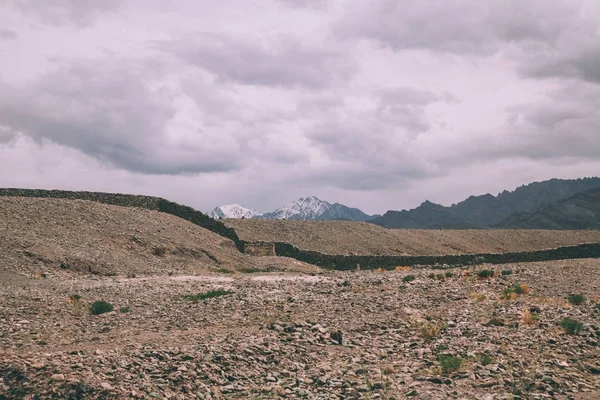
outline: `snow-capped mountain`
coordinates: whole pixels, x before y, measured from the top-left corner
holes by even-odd
[[[220,206],[216,208],[207,215],[215,219],[224,218],[246,218],[269,219],[310,220],[339,220],[362,221],[368,221],[378,216],[370,216],[355,208],[351,208],[338,203],[332,204],[326,201],[321,200],[314,196],[303,197],[286,205],[274,211],[263,214],[259,214],[256,210],[245,208],[237,204]]]
[[[243,207],[237,204],[230,205],[224,205],[217,207],[207,214],[214,219],[227,218],[237,219],[244,218],[252,218],[258,216],[259,214],[256,210]]]
[[[271,219],[280,219],[303,220],[315,220],[332,206],[330,203],[321,200],[314,196],[310,196],[305,198],[303,197],[295,201],[290,203],[283,207],[278,209],[273,212],[263,214],[258,218]]]

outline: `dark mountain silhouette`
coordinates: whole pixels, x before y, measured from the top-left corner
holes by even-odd
[[[488,194],[477,196],[472,196],[461,202],[448,207],[426,201],[415,209],[399,211],[389,211],[382,216],[374,219],[371,222],[384,227],[393,228],[453,229],[486,228],[497,226],[505,221],[513,214],[530,214],[556,203],[569,198],[578,193],[600,187],[600,178],[595,177],[571,180],[554,179],[521,186],[511,192],[505,191],[495,196]]]
[[[549,229],[565,230],[568,229],[578,230],[585,229],[600,229],[600,188],[590,190],[581,192],[567,199],[543,208],[533,213],[520,213],[514,214],[498,225],[499,228]]]

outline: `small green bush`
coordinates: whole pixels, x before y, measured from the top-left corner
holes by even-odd
[[[428,273],[428,278],[431,279],[435,279],[435,273],[430,273],[429,275]]]
[[[595,304],[594,308],[596,311],[600,311],[600,303],[596,303],[598,304]]]
[[[513,271],[511,270],[502,270],[501,273],[501,275],[505,276],[512,275]]]
[[[528,285],[520,283],[518,283],[513,286],[513,290],[516,294],[520,295],[522,294],[526,294],[529,292],[529,288]]]
[[[454,273],[450,271],[447,271],[445,274],[446,279],[447,278],[451,278],[454,277]]]
[[[200,293],[193,295],[187,295],[183,296],[184,300],[197,302],[197,301],[224,296],[227,295],[234,293],[232,291],[224,290],[212,290],[204,293]]]
[[[90,309],[91,314],[96,315],[97,315],[113,311],[114,308],[112,304],[102,300],[101,301],[97,301],[91,304]]]
[[[513,300],[515,297],[516,299],[516,294],[513,288],[511,287],[509,288],[507,288],[503,289],[502,298],[506,300]]]
[[[462,365],[463,360],[459,357],[455,357],[451,355],[446,354],[442,354],[438,356],[441,367],[441,371],[445,374],[451,372],[458,371]]]
[[[477,276],[480,278],[490,278],[494,276],[494,272],[493,270],[489,270],[485,269],[477,272]]]
[[[131,311],[129,306],[123,306],[125,307],[120,307],[119,312],[122,313],[127,313]]]
[[[492,363],[493,361],[492,357],[490,355],[486,354],[482,354],[480,358],[480,363],[484,366],[486,366]]]
[[[408,275],[404,277],[403,277],[402,281],[407,283],[410,282],[414,281],[416,279],[415,275]]]
[[[442,280],[444,279],[444,275],[442,274],[437,274],[436,277],[437,280]]]
[[[71,294],[69,297],[71,301],[79,301],[81,298],[82,297],[78,294]]]
[[[585,302],[585,298],[584,295],[580,294],[570,294],[568,297],[568,302],[571,304],[576,305],[580,305],[584,303]]]
[[[569,318],[563,318],[559,323],[559,324],[567,334],[576,334],[581,331],[582,327],[583,329],[583,324],[576,320]]]

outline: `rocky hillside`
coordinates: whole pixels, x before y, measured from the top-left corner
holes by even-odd
[[[374,219],[370,222],[387,228],[406,229],[414,229],[418,228],[427,229],[454,229],[487,228],[496,226],[504,221],[514,214],[521,213],[532,213],[568,198],[578,193],[600,187],[600,178],[583,178],[585,179],[567,180],[554,179],[522,186],[511,192],[505,191],[495,196],[489,194],[478,196],[472,196],[461,202],[448,207],[426,201],[415,209],[399,211],[388,211],[382,216]],[[536,225],[531,227],[542,229],[546,226]]]
[[[245,219],[247,220],[223,220],[226,225],[234,228],[241,239],[250,241],[287,242],[301,249],[331,254],[380,255],[386,254],[397,255],[432,255],[498,253],[538,250],[600,241],[600,231],[564,231],[560,232],[543,230],[405,230],[385,229],[369,223],[342,221],[298,221]]]
[[[301,263],[278,257],[257,258],[241,254],[232,241],[183,219],[165,213],[137,208],[108,205],[90,201],[42,198],[0,197],[0,272],[17,272],[33,274],[57,274],[61,272],[120,276],[176,273],[183,274],[210,273],[251,269],[306,268],[315,269]]]
[[[600,189],[594,189],[579,193],[567,199],[546,207],[534,213],[530,213],[514,214],[498,226],[502,228],[521,228],[554,229],[562,230],[569,229],[600,229]]]

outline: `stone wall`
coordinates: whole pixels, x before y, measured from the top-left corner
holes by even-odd
[[[289,257],[328,269],[341,270],[353,270],[358,263],[361,269],[376,269],[381,268],[390,270],[400,266],[419,266],[417,265],[440,267],[440,268],[487,263],[501,264],[508,263],[531,262],[585,258],[600,258],[600,243],[583,244],[574,246],[569,246],[546,250],[510,253],[474,254],[434,256],[359,256],[334,255],[324,254],[311,251],[301,250],[288,243],[275,242],[276,255]]]

